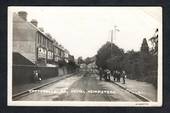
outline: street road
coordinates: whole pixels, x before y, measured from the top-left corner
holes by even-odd
[[[132,101],[130,102],[142,101],[135,96],[114,84],[112,82],[100,81],[98,76],[94,74],[78,74],[80,75],[75,75],[73,76],[60,81],[44,87],[38,90],[33,90],[31,92],[30,90],[31,94],[21,98],[20,99],[19,101],[124,101]]]

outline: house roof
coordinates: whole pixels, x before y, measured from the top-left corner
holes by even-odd
[[[40,33],[51,41],[54,41],[49,37],[43,32],[41,30],[31,23],[27,21],[26,21],[20,17],[17,13],[13,13],[13,21],[18,22],[25,22],[27,25]]]
[[[13,13],[13,21],[18,22],[24,22],[30,27],[38,32],[44,36],[52,42],[54,42],[53,39],[48,36],[46,36],[48,35],[40,30],[42,29],[40,29],[31,23],[27,21],[26,21],[20,17],[17,13]],[[58,45],[54,45],[56,44],[53,45],[61,50],[65,51],[66,50]]]

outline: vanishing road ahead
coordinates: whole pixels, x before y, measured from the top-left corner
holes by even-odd
[[[55,83],[51,84],[40,89],[31,91],[32,93],[19,99],[20,101],[24,100],[25,101],[129,101],[133,102],[132,101],[136,102],[137,101],[141,101],[140,99],[128,92],[111,82],[101,81],[99,79],[97,75],[95,74],[77,74],[75,75],[70,77]]]

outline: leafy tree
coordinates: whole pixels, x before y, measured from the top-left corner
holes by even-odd
[[[90,62],[91,64],[91,58],[89,57],[87,57],[84,62],[88,65]]]
[[[149,69],[150,69],[149,73],[150,77],[150,81],[148,81],[154,84],[154,86],[158,87],[157,86],[157,82],[158,68],[158,29],[157,27],[154,33],[153,37],[152,37],[148,40],[151,41],[152,45],[151,52],[150,50],[151,55]]]
[[[154,37],[152,37],[148,40],[151,41],[152,45],[151,53],[154,55],[157,55],[158,53],[158,28],[156,28],[155,32],[153,36]]]
[[[107,69],[112,69],[120,66],[119,65],[120,60],[122,57],[124,53],[123,50],[118,47],[114,44],[109,42],[108,42],[102,46],[98,51],[96,57],[96,64],[99,68],[100,67],[104,69],[109,68]]]
[[[124,58],[122,62],[123,62],[123,68],[126,72],[128,74],[128,78],[134,79],[138,79],[140,76],[140,52],[136,52],[133,50],[129,51],[127,51],[124,56]]]
[[[144,38],[141,46],[141,52],[144,54],[148,54],[149,52],[149,48],[146,38]]]
[[[142,43],[141,46],[140,51],[133,51],[135,50],[127,51],[128,52],[124,53],[123,49],[121,49],[114,44],[108,42],[101,47],[98,51],[96,57],[96,65],[104,69],[108,69],[115,70],[113,69],[119,70],[121,71],[122,69],[125,70],[128,76],[128,78],[152,83],[156,88],[157,86],[157,68],[158,64],[157,59],[157,55],[151,53],[153,52],[149,51],[149,47],[146,38],[144,38]],[[158,50],[155,47],[157,46],[154,46],[154,51]],[[157,44],[156,40],[155,42],[154,40],[155,45]],[[86,60],[88,61],[87,58]]]
[[[140,55],[141,59],[140,57],[140,63],[141,67],[140,65],[141,69],[140,68],[141,72],[141,78],[143,78],[143,79],[148,76],[148,72],[149,70],[148,66],[150,62],[150,57],[148,44],[146,38],[144,38],[141,46]]]
[[[82,56],[78,57],[78,64],[80,64],[84,63],[84,61],[82,57],[80,57]]]

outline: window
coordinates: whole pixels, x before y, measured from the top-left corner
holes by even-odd
[[[40,34],[38,34],[38,44],[40,44]]]
[[[65,52],[61,51],[61,57],[64,57],[64,53]]]
[[[43,37],[41,36],[40,35],[41,45],[43,45]]]
[[[47,39],[47,48],[49,48],[49,41]]]
[[[47,48],[51,50],[51,42],[49,42],[49,48]]]
[[[46,42],[45,44],[46,40],[44,36],[43,39],[43,44],[45,47]]]
[[[50,40],[49,45],[49,50],[52,50],[52,42]]]
[[[57,56],[58,54],[59,56],[59,49],[57,47],[55,51]]]
[[[41,43],[41,39],[39,38],[41,38],[39,33],[37,33],[37,43],[40,44]]]
[[[48,48],[48,39],[46,39],[46,48]]]
[[[59,56],[61,56],[61,50],[59,50]]]

